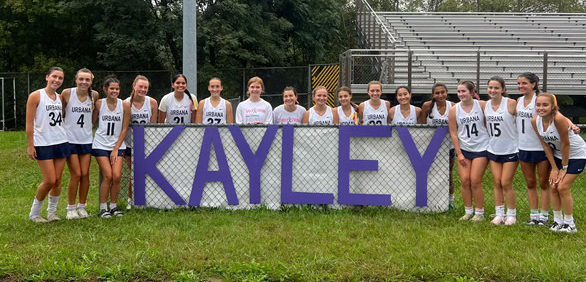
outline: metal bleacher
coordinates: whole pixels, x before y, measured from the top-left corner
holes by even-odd
[[[450,92],[454,94],[458,81],[471,80],[483,86],[492,75],[499,75],[505,79],[510,93],[516,93],[516,78],[520,73],[529,71],[538,74],[542,80],[542,88],[560,95],[570,95],[576,101],[582,101],[586,90],[586,14],[555,14],[537,13],[529,14],[507,13],[415,13],[375,12],[365,0],[357,0],[358,14],[357,18],[359,35],[363,49],[348,50],[341,56],[342,84],[350,85],[355,93],[366,93],[366,84],[373,79],[383,81],[383,91],[389,95],[399,85],[410,85],[414,94],[430,94],[433,83],[442,82],[447,84]]]

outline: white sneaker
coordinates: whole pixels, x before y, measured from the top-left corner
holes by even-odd
[[[31,221],[35,223],[46,223],[48,222],[47,219],[44,218],[40,216],[35,216],[37,217],[30,218]]]
[[[77,210],[75,209],[69,210],[69,209],[67,210],[66,219],[71,220],[79,219],[80,217]]]
[[[459,220],[462,221],[468,221],[472,218],[473,218],[474,215],[472,214],[466,214],[462,216],[462,218],[461,216]]]
[[[476,214],[469,220],[472,222],[479,222],[484,221],[485,218],[483,214]]]
[[[568,224],[563,224],[559,230],[560,233],[577,233],[577,231],[578,231],[576,226],[571,226]]]
[[[500,225],[505,223],[505,218],[502,216],[499,215],[495,216],[493,220],[490,222],[495,225]]]
[[[77,211],[78,214],[80,219],[85,219],[89,217],[89,213],[87,212],[86,208],[79,208],[78,206]]]
[[[516,217],[514,216],[507,216],[505,222],[503,223],[507,226],[515,225],[516,223]]]
[[[47,222],[50,222],[57,221],[61,220],[56,213],[52,213],[48,214],[47,218]]]
[[[556,232],[560,232],[561,228],[562,228],[563,224],[560,224],[554,221],[554,222],[549,229],[550,229],[550,231]]]

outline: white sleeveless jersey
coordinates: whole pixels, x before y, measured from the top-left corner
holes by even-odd
[[[381,98],[381,103],[376,110],[371,104],[371,100],[364,101],[364,109],[362,125],[388,125],[388,110],[386,106],[386,101]]]
[[[92,121],[93,101],[90,95],[87,96],[85,101],[81,102],[77,94],[77,88],[70,88],[70,97],[65,109],[65,114],[64,125],[69,143],[74,144],[91,144],[93,140],[93,125]]]
[[[351,106],[351,112],[350,116],[346,116],[342,108],[342,106],[340,106],[336,108],[338,112],[339,120],[339,125],[356,125],[356,121],[357,117],[356,116],[357,114],[354,108],[354,107]]]
[[[536,124],[539,134],[547,144],[551,147],[555,157],[562,160],[562,155],[561,150],[562,148],[560,135],[557,128],[553,122],[548,126],[547,130],[544,130],[543,119],[538,115],[536,119]],[[580,136],[576,134],[568,127],[568,134],[570,146],[569,155],[569,159],[586,159],[586,142]]]
[[[395,107],[394,105],[394,114],[392,122],[392,125],[398,125],[402,126],[409,125],[416,125],[417,123],[417,115],[415,106],[411,105],[410,106],[410,111],[409,115],[406,119],[401,112],[400,105],[396,105]]]
[[[273,118],[274,124],[291,124],[298,125],[303,123],[303,118],[306,111],[302,106],[296,105],[295,111],[291,112],[287,111],[283,105],[279,105],[274,109],[273,114]]]
[[[56,93],[56,99],[52,100],[48,95],[44,89],[39,89],[40,99],[36,112],[34,123],[34,130],[33,134],[34,140],[34,146],[47,146],[65,143],[68,142],[66,133],[62,123],[63,122],[62,115],[62,105],[60,95]]]
[[[518,149],[526,151],[543,151],[543,148],[540,142],[538,137],[532,127],[532,118],[536,115],[535,102],[537,95],[534,95],[531,101],[527,107],[525,107],[525,97],[519,97],[516,109],[517,114],[516,121],[516,125],[518,133]]]
[[[160,104],[159,110],[166,112],[166,116],[165,123],[170,124],[182,124],[191,123],[192,117],[192,111],[195,107],[194,106],[195,98],[192,94],[193,103],[189,98],[185,92],[182,100],[178,101],[175,97],[174,91],[165,95],[161,101],[161,106]]]
[[[437,104],[435,102],[430,113],[427,118],[427,124],[429,125],[442,126],[448,126],[448,119],[450,110],[453,105],[454,104],[450,101],[446,101],[446,107],[445,111],[443,115],[439,112]]]
[[[492,99],[487,102],[485,108],[485,116],[489,138],[489,142],[487,150],[489,152],[496,155],[506,155],[518,153],[518,133],[517,131],[515,117],[509,112],[508,107],[509,98],[503,97],[497,111],[494,111],[492,105]]]
[[[227,117],[226,103],[225,99],[221,98],[220,102],[217,107],[214,108],[209,97],[204,100],[203,113],[203,117],[202,122],[206,125],[225,125],[227,122],[226,115]]]
[[[487,150],[489,138],[485,125],[484,115],[480,106],[480,101],[473,99],[473,107],[469,114],[463,110],[460,102],[456,104],[456,117],[458,128],[458,137],[461,149],[466,151],[475,152],[481,152]]]
[[[309,125],[334,125],[333,115],[333,111],[331,107],[327,106],[325,113],[321,116],[316,112],[314,107],[310,108],[309,113]]]
[[[110,151],[113,150],[122,130],[124,113],[123,106],[123,102],[121,99],[117,99],[117,105],[113,112],[108,109],[106,97],[101,100],[101,106],[99,112],[99,117],[98,128],[96,131],[92,147],[92,149],[98,149]],[[124,141],[119,149],[122,150],[127,147]]]
[[[133,136],[132,125],[141,124],[149,124],[152,116],[151,99],[153,98],[146,96],[143,104],[141,108],[137,109],[131,102],[130,96],[123,101],[130,104],[131,112],[131,116],[130,123],[131,127],[129,127],[126,138],[125,139],[125,143],[127,147],[133,147]]]

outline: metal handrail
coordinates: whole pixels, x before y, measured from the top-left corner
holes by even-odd
[[[378,15],[371,6],[366,0],[359,0],[360,2],[366,6],[370,14],[374,16],[376,20],[381,26],[385,32],[389,41],[394,44],[397,41],[388,28],[381,18]]]

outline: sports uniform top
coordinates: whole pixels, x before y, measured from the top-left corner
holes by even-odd
[[[545,131],[544,128],[543,119],[538,115],[536,119],[536,124],[539,134],[547,144],[551,147],[555,157],[562,160],[562,155],[561,150],[562,148],[560,135],[555,125],[552,121]],[[586,159],[586,142],[580,136],[576,134],[568,127],[569,146],[569,159]]]
[[[123,102],[121,99],[117,99],[117,103],[116,107],[112,112],[108,107],[106,98],[102,98],[101,107],[99,111],[99,117],[98,128],[96,131],[92,147],[92,149],[98,149],[110,151],[113,150],[122,130],[124,113],[123,106]],[[123,150],[127,147],[124,141],[118,150]]]
[[[34,146],[47,146],[65,143],[68,142],[67,136],[64,128],[62,125],[62,105],[60,95],[56,93],[56,97],[53,101],[48,95],[44,89],[39,89],[40,100],[36,110],[33,135],[34,139]]]
[[[427,118],[427,124],[429,125],[444,126],[448,126],[448,119],[450,110],[453,104],[451,101],[446,101],[446,109],[443,115],[439,112],[437,103],[433,103],[433,106],[430,113]]]
[[[496,155],[506,155],[518,153],[518,133],[517,131],[515,117],[509,112],[508,107],[509,98],[503,97],[497,110],[495,112],[492,105],[493,100],[492,99],[486,102],[485,109],[485,117],[488,128],[487,129],[489,136],[489,142],[487,150],[489,152]]]
[[[516,121],[516,125],[518,132],[518,149],[526,151],[543,151],[543,148],[540,142],[538,137],[535,132],[532,128],[532,119],[536,112],[535,106],[536,98],[537,94],[535,94],[526,108],[525,105],[525,97],[523,96],[518,99],[516,110],[517,114]]]
[[[209,97],[204,99],[202,123],[208,125],[225,125],[227,122],[226,116],[227,114],[226,104],[226,100],[220,97],[220,101],[217,107],[213,107],[213,106]]]
[[[91,144],[93,140],[93,126],[92,121],[93,101],[90,92],[84,102],[80,101],[77,92],[77,88],[75,87],[70,89],[70,97],[65,109],[64,127],[66,131],[68,142],[72,144]]]
[[[362,125],[388,125],[388,110],[386,106],[386,101],[382,99],[380,101],[381,103],[376,110],[371,104],[371,100],[364,101],[364,109]]]
[[[320,115],[315,111],[315,107],[310,108],[309,111],[309,120],[308,124],[311,125],[332,125],[334,124],[333,115],[333,111],[331,107],[327,106],[326,105],[326,110],[324,114]]]
[[[401,112],[400,104],[393,107],[395,109],[393,118],[392,123],[392,125],[416,125],[417,123],[417,115],[415,106],[411,105],[410,106],[410,110],[409,115],[406,119]]]
[[[340,106],[336,108],[338,112],[339,118],[339,124],[342,125],[357,125],[357,114],[353,106],[350,107],[351,111],[351,112],[350,116],[346,116],[343,109],[342,110],[342,106]]]
[[[152,98],[146,95],[144,102],[141,108],[137,109],[131,101],[130,96],[123,101],[130,103],[131,113],[131,119],[130,121],[131,125],[140,124],[149,124],[152,116],[151,100]],[[129,127],[125,141],[126,146],[132,147],[133,143],[133,134],[132,127]]]
[[[262,99],[260,101],[254,102],[249,99],[239,103],[236,111],[236,124],[272,124],[273,120],[273,111],[272,107],[269,103]]]
[[[303,119],[306,109],[299,105],[296,105],[295,111],[291,112],[287,111],[283,105],[279,105],[274,109],[273,114],[273,118],[274,124],[294,124],[298,125],[303,123]]]
[[[486,129],[484,120],[485,120],[479,101],[474,99],[473,102],[473,109],[468,113],[463,110],[460,102],[456,104],[456,117],[458,128],[458,137],[461,149],[470,152],[481,152],[487,150],[489,137]]]
[[[178,124],[191,123],[192,117],[192,111],[197,107],[193,104],[197,103],[197,99],[195,95],[191,95],[192,100],[187,96],[188,94],[184,92],[183,97],[179,102],[175,97],[175,92],[170,92],[163,97],[159,106],[159,110],[166,113],[165,123],[170,124]]]

